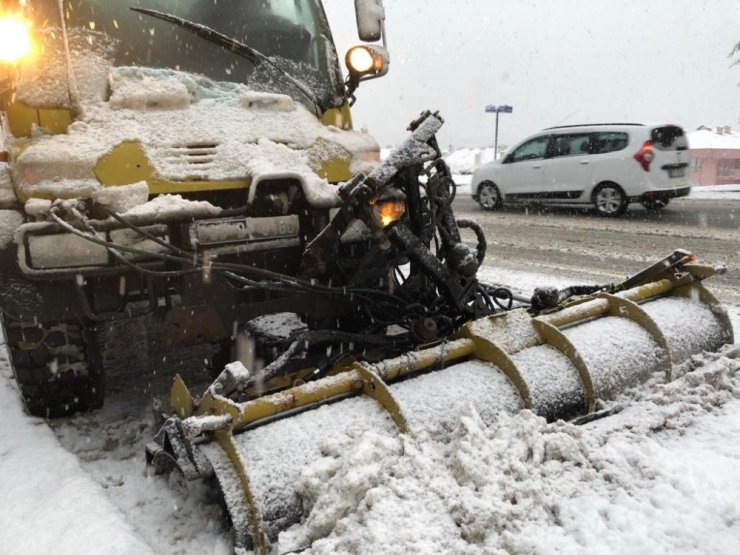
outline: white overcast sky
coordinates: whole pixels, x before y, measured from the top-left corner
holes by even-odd
[[[405,136],[405,127],[423,109],[439,109],[447,122],[439,137],[442,147],[483,146],[493,143],[495,116],[484,113],[485,104],[511,104],[515,113],[501,116],[499,144],[512,145],[528,135],[551,125],[617,121],[677,123],[690,130],[702,124],[740,126],[740,66],[730,68],[729,52],[740,39],[740,0],[433,0],[385,0],[387,35],[392,64],[387,77],[361,84],[353,112],[356,128],[364,126],[384,145],[396,143]],[[352,0],[324,0],[341,58],[351,44],[358,43]]]

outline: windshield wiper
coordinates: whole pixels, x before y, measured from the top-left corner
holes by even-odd
[[[317,115],[321,115],[320,102],[312,90],[304,83],[290,74],[259,51],[239,41],[221,33],[207,26],[184,19],[174,15],[146,8],[133,7],[129,8],[136,12],[169,22],[185,29],[208,41],[218,45],[248,60],[256,65],[264,65],[273,70],[273,75],[280,80],[286,81],[293,86],[312,102]]]

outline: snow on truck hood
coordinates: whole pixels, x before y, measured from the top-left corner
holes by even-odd
[[[350,162],[355,154],[377,150],[378,144],[366,134],[324,125],[304,107],[285,95],[255,92],[240,84],[215,82],[200,76],[172,70],[124,67],[111,69],[110,80],[111,95],[108,102],[97,101],[83,104],[81,117],[69,126],[67,134],[37,137],[18,157],[16,167],[20,191],[27,196],[50,195],[62,198],[89,197],[93,191],[101,187],[93,172],[100,159],[124,142],[139,142],[159,178],[175,181],[224,181],[251,178],[253,182],[273,177],[294,177],[304,182],[304,188],[311,204],[334,205],[338,199],[336,188],[314,172],[331,159],[342,158]],[[206,146],[210,155],[208,163],[194,165],[183,161],[181,149]],[[360,169],[355,155],[353,171]]]

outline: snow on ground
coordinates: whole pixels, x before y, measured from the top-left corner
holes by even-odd
[[[583,426],[563,422],[548,423],[528,412],[501,417],[495,425],[486,428],[472,407],[465,408],[450,439],[427,436],[392,438],[358,428],[323,443],[323,458],[306,468],[299,485],[310,513],[304,521],[281,535],[281,549],[296,548],[306,555],[330,553],[447,553],[484,554],[555,553],[594,554],[631,553],[734,554],[740,551],[740,358],[694,358],[695,371],[665,386],[656,380],[636,389],[614,403],[628,407],[617,415]],[[5,502],[0,510],[4,554],[48,553],[228,553],[232,550],[225,515],[208,484],[188,484],[178,475],[156,476],[146,471],[142,448],[155,429],[145,396],[127,394],[125,383],[115,384],[105,409],[54,423],[53,431],[41,421],[24,415],[3,350],[0,356],[0,488]],[[538,285],[568,285],[564,277],[499,269],[482,277],[516,284],[519,292],[526,295]],[[729,307],[735,328],[740,330],[740,307]],[[129,364],[139,365],[138,354]]]
[[[0,527],[3,537],[1,551],[8,554],[36,554],[51,553],[66,554],[89,553],[112,554],[144,554],[153,552],[138,535],[124,514],[111,503],[101,486],[85,472],[77,458],[62,448],[50,428],[40,419],[31,418],[24,414],[18,392],[12,379],[4,345],[0,349],[0,460],[0,489],[2,500],[0,508]]]
[[[479,280],[487,284],[504,286],[510,288],[516,293],[529,297],[537,287],[550,287],[563,288],[572,285],[577,285],[566,277],[534,273],[498,267],[494,268],[488,267],[482,267],[478,275]]]
[[[10,371],[5,344],[0,344],[0,491],[3,499],[0,514],[3,543],[0,552],[4,555],[19,555],[156,554],[211,553],[215,555],[227,555],[233,550],[225,512],[211,484],[186,482],[178,473],[160,476],[152,473],[145,465],[144,447],[156,432],[150,405],[152,382],[168,382],[167,378],[150,371],[148,376],[142,355],[147,349],[146,342],[127,329],[120,341],[137,345],[137,352],[129,352],[127,360],[132,369],[117,371],[109,382],[106,403],[103,409],[71,418],[55,420],[50,428],[44,421],[26,415]],[[159,367],[165,366],[161,356],[155,355]],[[157,383],[157,389],[163,391],[164,383]]]
[[[468,174],[466,175],[455,173],[452,178],[457,186],[457,192],[464,194],[470,194],[470,186],[472,179],[472,175]]]
[[[451,171],[456,174],[472,174],[473,170],[483,164],[493,161],[494,157],[494,150],[491,146],[487,148],[468,148],[455,150],[444,157]]]
[[[728,307],[728,311],[735,333],[735,338],[736,342],[740,342],[740,307],[736,306]]]
[[[560,421],[550,424],[526,410],[513,416],[502,415],[495,425],[486,428],[472,407],[460,415],[458,427],[450,441],[441,444],[427,437],[387,439],[372,432],[345,435],[325,443],[325,458],[308,469],[300,486],[313,509],[306,521],[280,536],[285,546],[312,545],[304,554],[357,553],[459,553],[474,554],[543,553],[602,554],[627,553],[737,553],[740,549],[740,446],[728,439],[740,435],[740,359],[721,358],[666,386],[654,384],[635,393],[630,406],[618,415],[582,427]]]
[[[724,200],[736,200],[740,199],[740,184],[732,184],[728,185],[720,185],[694,186],[688,199]]]

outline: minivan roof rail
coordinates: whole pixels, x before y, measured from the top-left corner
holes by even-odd
[[[589,124],[568,125],[549,127],[545,130],[560,129],[572,128],[585,127],[608,126],[645,126],[645,124],[639,123],[587,123]]]

